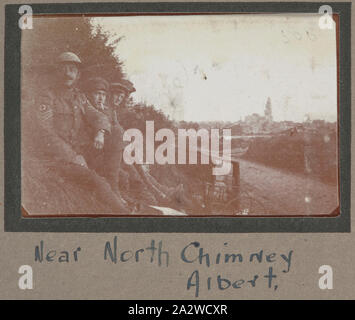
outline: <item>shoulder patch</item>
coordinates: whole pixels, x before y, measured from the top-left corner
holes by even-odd
[[[37,116],[40,121],[47,121],[53,117],[53,109],[48,105],[44,104],[40,104],[37,110]]]

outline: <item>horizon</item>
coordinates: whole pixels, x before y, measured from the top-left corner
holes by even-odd
[[[301,14],[284,15],[268,14],[239,14],[237,15],[145,16],[134,17],[102,17],[92,18],[93,26],[101,25],[105,31],[109,32],[112,40],[123,37],[117,45],[115,53],[123,63],[123,69],[136,87],[136,92],[132,95],[133,101],[149,104],[162,111],[174,120],[201,122],[218,120],[236,122],[248,115],[255,113],[262,115],[268,97],[271,98],[274,122],[285,121],[302,122],[307,113],[311,118],[332,122],[337,121],[337,74],[335,30],[321,30],[318,25],[319,15]]]

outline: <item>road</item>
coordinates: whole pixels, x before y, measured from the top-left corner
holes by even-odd
[[[241,192],[241,211],[248,212],[248,215],[314,215],[327,215],[332,213],[338,206],[338,190],[337,186],[329,185],[308,177],[286,172],[241,159],[236,159],[240,164]]]

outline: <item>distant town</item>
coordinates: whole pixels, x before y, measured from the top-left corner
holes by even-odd
[[[230,128],[232,131],[232,137],[255,135],[263,135],[286,134],[291,135],[295,133],[319,133],[336,132],[337,126],[336,122],[329,122],[318,119],[312,120],[306,114],[304,122],[284,121],[273,121],[271,98],[269,97],[267,100],[264,111],[264,116],[256,113],[246,116],[244,120],[240,120],[236,122],[204,122],[200,123],[200,127],[212,128],[212,127],[225,129]]]

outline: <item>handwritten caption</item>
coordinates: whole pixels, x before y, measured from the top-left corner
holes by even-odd
[[[178,254],[177,259],[184,265],[189,265],[195,267],[193,271],[187,272],[185,283],[186,290],[193,293],[194,297],[199,297],[202,291],[216,290],[221,291],[239,289],[247,287],[252,288],[261,287],[269,289],[274,291],[278,289],[278,278],[285,274],[289,273],[291,269],[294,250],[287,250],[284,252],[280,252],[262,249],[251,251],[246,251],[238,250],[230,245],[225,241],[218,251],[214,250],[210,252],[200,241],[193,241],[188,243],[178,250]],[[134,250],[123,250],[119,248],[118,237],[114,236],[111,240],[105,242],[103,248],[103,260],[113,264],[124,263],[129,261],[139,263],[149,263],[154,264],[158,267],[168,268],[172,265],[171,261],[173,257],[169,251],[164,248],[163,241],[157,241],[152,239],[147,247]],[[39,245],[35,246],[34,258],[35,262],[42,263],[63,263],[78,262],[82,254],[82,248],[78,247],[71,251],[61,250],[54,250],[45,246],[44,241],[40,241]],[[231,265],[238,267],[236,270],[236,275],[219,273],[218,268],[221,265]],[[206,276],[206,270],[212,270],[216,271],[213,276]],[[255,268],[259,271],[254,272]]]

